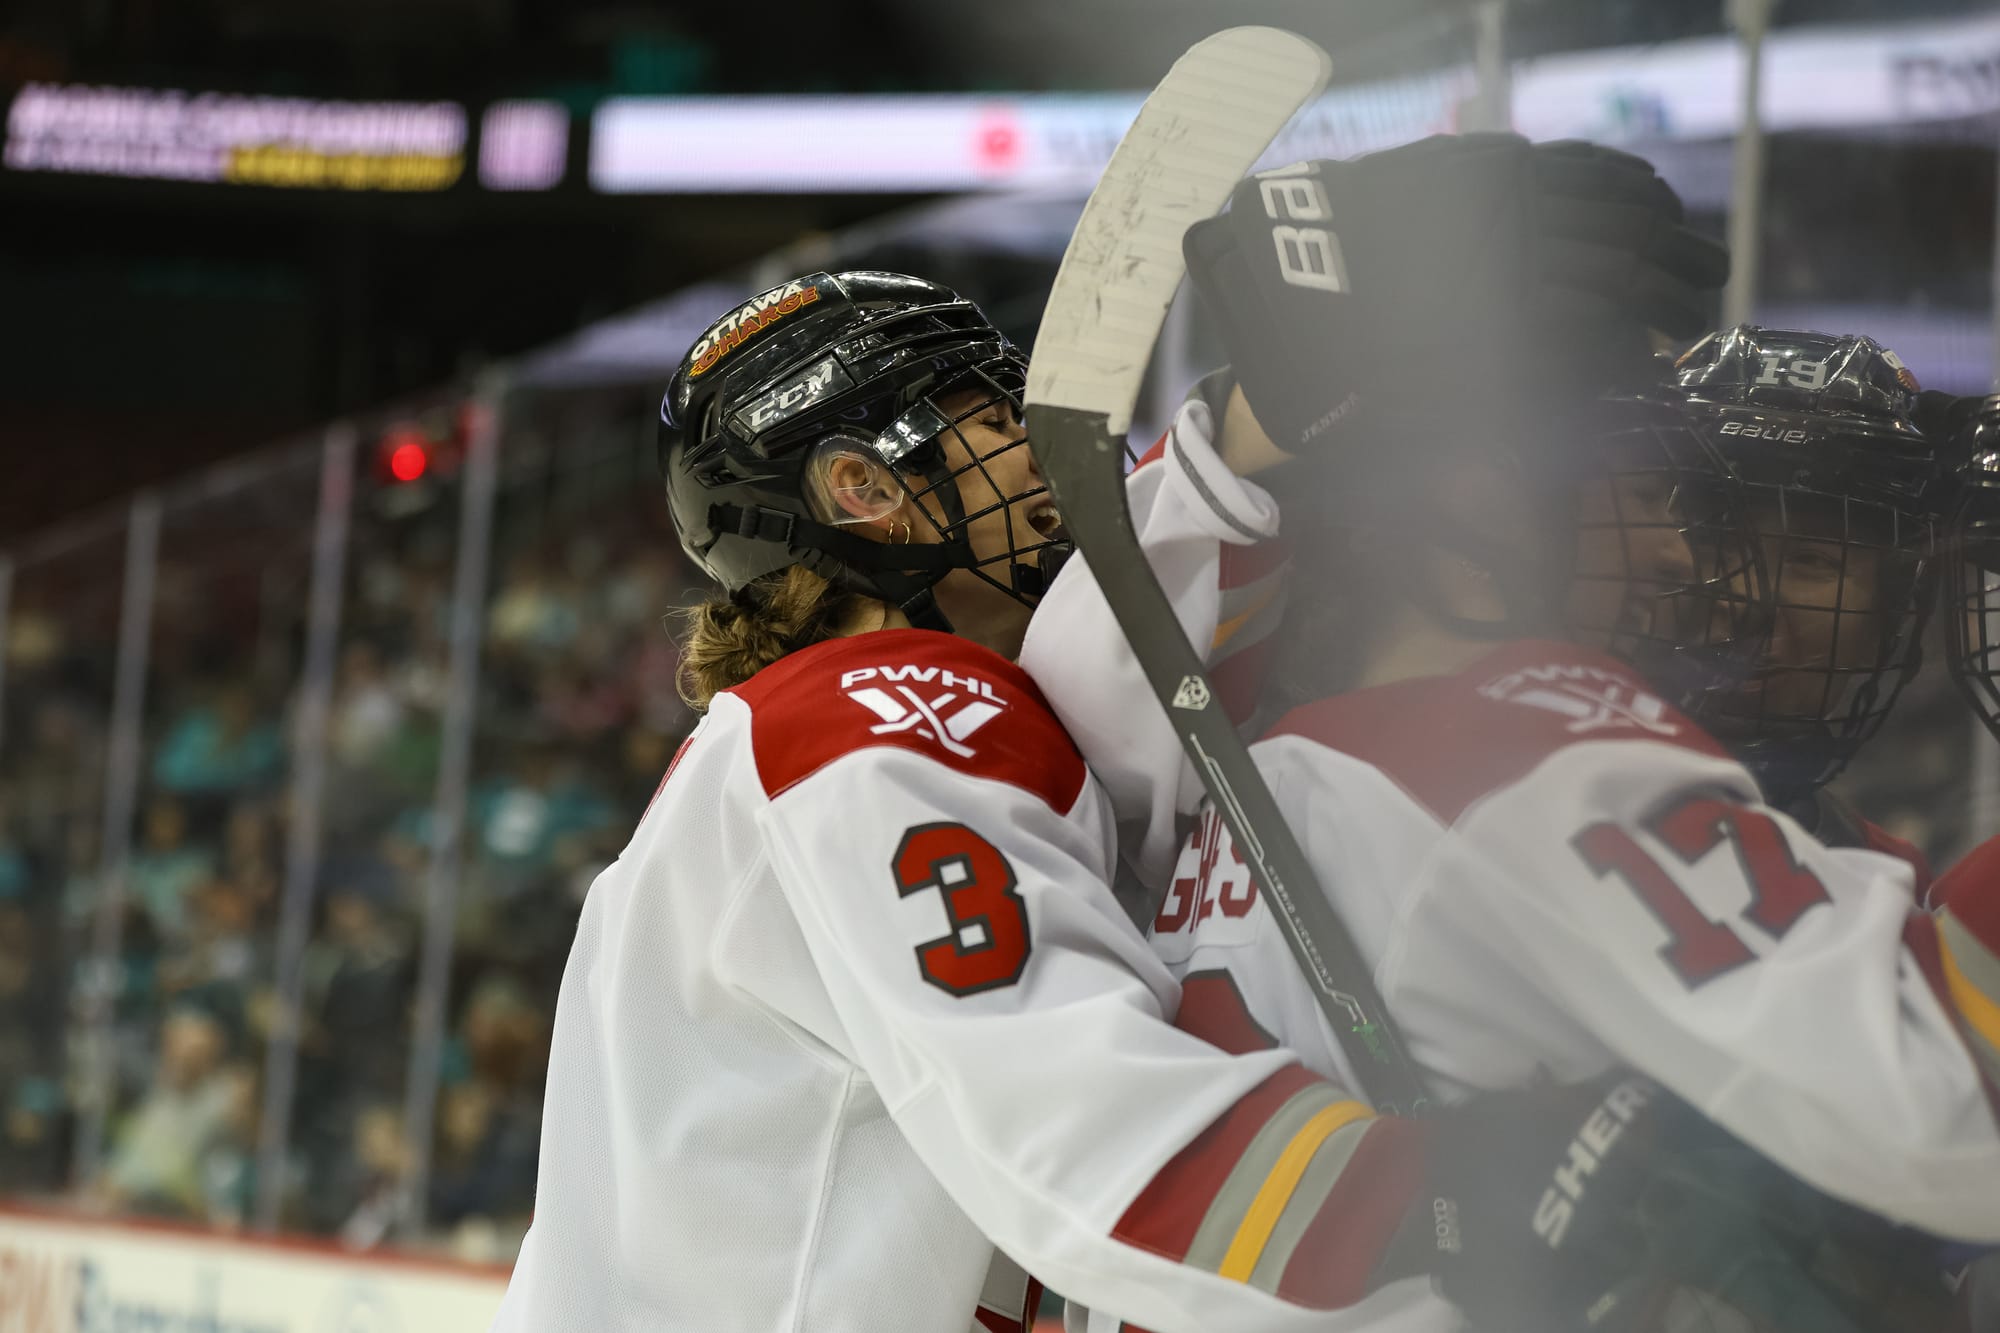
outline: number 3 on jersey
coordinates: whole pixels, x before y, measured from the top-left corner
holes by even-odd
[[[909,828],[896,851],[892,867],[899,893],[905,897],[935,889],[940,896],[950,927],[949,933],[915,946],[918,967],[926,981],[958,997],[1015,984],[1024,972],[1031,947],[1027,914],[1011,865],[996,846],[960,823],[932,823]]]
[[[1831,900],[1822,881],[1794,858],[1780,826],[1766,814],[1708,796],[1693,796],[1674,805],[1650,822],[1650,830],[1688,867],[1696,864],[1725,840],[1732,844],[1752,896],[1742,916],[1775,940],[1786,934],[1811,907]],[[1622,826],[1608,821],[1586,828],[1572,844],[1597,875],[1615,875],[1637,895],[1670,936],[1660,955],[1690,990],[1753,960],[1756,955],[1733,925],[1707,917],[1666,868]]]

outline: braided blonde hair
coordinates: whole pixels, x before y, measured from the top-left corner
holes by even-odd
[[[738,686],[788,654],[846,633],[868,599],[840,588],[799,564],[758,577],[735,594],[718,593],[684,612],[686,627],[677,683],[682,698],[698,712],[705,712],[715,694]]]

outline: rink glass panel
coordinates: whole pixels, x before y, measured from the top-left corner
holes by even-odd
[[[67,1190],[73,1177],[75,1130],[87,1096],[88,1018],[106,1012],[142,1009],[145,979],[137,961],[90,959],[94,920],[101,903],[104,774],[115,674],[126,534],[122,511],[17,552],[6,581],[8,610],[0,629],[0,925],[0,1043],[0,1197],[51,1198]]]
[[[263,1218],[283,1230],[332,1237],[355,1249],[414,1239],[416,1219],[409,1192],[410,1139],[406,1115],[413,1006],[424,919],[423,900],[434,846],[442,717],[448,686],[452,575],[458,561],[463,468],[464,397],[440,393],[353,421],[352,452],[340,460],[349,496],[331,643],[316,667],[325,684],[324,768],[318,810],[318,852],[295,981],[296,1023],[282,1146],[283,1189],[263,1199]],[[286,1078],[282,1051],[274,1072]]]
[[[666,522],[653,436],[651,390],[513,393],[503,416],[454,941],[426,1204],[428,1228],[466,1257],[512,1259],[530,1214],[549,1036],[561,975],[582,902],[596,873],[618,856],[693,719],[675,694],[671,611],[694,595],[691,573]]]
[[[85,1187],[93,1199],[122,1212],[230,1228],[245,1224],[252,1212],[263,1071],[275,1017],[275,956],[299,737],[293,735],[320,469],[317,438],[219,469],[162,496],[152,585],[124,917],[117,941],[124,967],[146,978],[109,1028],[115,1059],[102,1153]]]

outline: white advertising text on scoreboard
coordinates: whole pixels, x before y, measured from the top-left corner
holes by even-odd
[[[131,88],[29,84],[9,107],[3,163],[13,170],[332,190],[432,191],[448,188],[462,175],[467,137],[466,110],[455,102],[348,102]]]

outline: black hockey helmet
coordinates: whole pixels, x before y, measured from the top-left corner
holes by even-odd
[[[1936,451],[1915,424],[1918,380],[1894,353],[1865,337],[1768,329],[1746,324],[1702,339],[1675,364],[1688,418],[1726,459],[1742,485],[1750,522],[1762,547],[1769,634],[1761,662],[1739,688],[1713,694],[1698,718],[1757,774],[1773,802],[1793,801],[1829,781],[1878,728],[1921,661],[1921,637],[1937,584],[1935,550],[1947,487]]]
[[[973,304],[934,282],[882,271],[808,274],[759,294],[716,321],[688,350],[662,401],[659,452],[673,522],[691,559],[731,593],[790,564],[803,564],[839,586],[896,604],[919,626],[950,630],[931,591],[952,569],[969,569],[1015,599],[1032,604],[1071,548],[1053,522],[1053,505],[1039,529],[1017,519],[1011,506],[1046,489],[1003,495],[984,465],[1002,451],[1027,445],[1018,428],[1000,449],[951,451],[945,442],[964,422],[1000,411],[1018,426],[1027,359]],[[914,502],[908,512],[935,528],[938,541],[888,544],[852,534],[815,484],[812,467],[829,447],[850,449],[884,465]],[[997,511],[1007,516],[1008,550],[981,560],[967,539],[968,524]],[[969,512],[959,482],[977,470],[986,480]]]
[[[1996,738],[2000,738],[2000,394],[1960,401],[1951,417],[1949,439],[1942,442],[1954,467],[1960,495],[1954,507],[1945,577],[1946,639],[1950,672],[1972,708]]]

